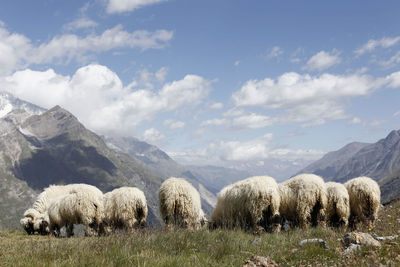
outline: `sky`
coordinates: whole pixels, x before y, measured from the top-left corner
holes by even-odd
[[[22,99],[46,108],[59,105],[73,113],[86,127],[102,135],[132,136],[156,145],[182,164],[206,164],[223,166],[246,162],[261,162],[272,160],[316,160],[327,152],[336,150],[353,141],[375,142],[400,126],[400,1],[239,1],[147,0],[109,0],[75,1],[47,0],[38,1],[20,0],[3,0],[0,12],[0,90],[7,91]]]

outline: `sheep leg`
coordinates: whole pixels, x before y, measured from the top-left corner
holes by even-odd
[[[71,222],[71,224],[66,224],[66,231],[67,237],[70,237],[74,235],[73,228],[74,230],[74,226]]]

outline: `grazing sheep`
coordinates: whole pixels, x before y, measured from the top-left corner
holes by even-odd
[[[113,229],[124,228],[130,231],[136,227],[145,227],[148,211],[146,199],[144,193],[136,187],[121,187],[105,194],[104,197],[104,212],[103,225],[105,233],[110,233]]]
[[[349,195],[347,190],[344,185],[334,182],[329,182],[324,185],[326,185],[327,195],[327,204],[326,211],[327,223],[331,226],[337,227],[340,226],[348,226],[348,220],[350,216],[350,204]]]
[[[350,208],[351,212],[350,219],[350,223],[351,227],[356,227],[357,223],[361,222],[368,223],[370,227],[374,226],[375,221],[377,218],[380,205],[380,196],[381,194],[379,186],[376,181],[366,176],[352,179],[348,181],[344,184],[349,194],[350,200]]]
[[[294,226],[298,225],[302,228],[308,228],[310,224],[314,226],[320,225],[325,227],[325,211],[327,203],[327,194],[324,181],[321,177],[313,174],[300,174],[278,185],[281,198],[280,211],[282,218],[291,221]]]
[[[67,237],[73,236],[73,224],[82,224],[86,226],[86,230],[85,231],[86,235],[93,235],[93,230],[96,231],[98,226],[101,222],[103,215],[103,204],[101,199],[87,191],[70,190],[72,191],[68,194],[60,197],[53,201],[45,214],[43,223],[50,233],[54,234],[56,236],[60,236],[60,230],[63,226],[67,226]]]
[[[164,222],[167,227],[177,226],[185,228],[196,229],[205,224],[207,220],[206,219],[204,213],[201,208],[201,202],[199,193],[191,184],[182,178],[171,177],[163,182],[159,191],[159,206],[161,215]]]
[[[83,184],[71,184],[67,185],[51,185],[45,189],[42,193],[40,193],[33,205],[33,207],[24,212],[24,218],[20,219],[20,223],[24,229],[28,234],[33,234],[36,232],[43,234],[47,234],[46,232],[42,232],[44,228],[42,226],[43,219],[46,212],[49,207],[53,201],[61,196],[65,195],[69,193],[73,190],[77,190],[79,191],[83,190],[91,192],[95,195],[100,199],[102,198],[102,192],[96,187],[91,185]]]
[[[259,231],[261,229],[271,232],[279,232],[280,228],[280,218],[279,214],[280,198],[278,189],[278,185],[272,177],[266,176],[254,176],[237,182],[222,189],[218,196],[216,207],[212,213],[210,221],[212,227],[234,228],[239,227],[246,230],[254,230]]]

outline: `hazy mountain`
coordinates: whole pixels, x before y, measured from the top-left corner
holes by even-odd
[[[34,115],[34,114],[38,115],[41,114],[46,111],[46,110],[42,108],[31,103],[27,102],[15,97],[11,94],[7,92],[0,92],[0,117],[4,116],[13,110],[24,110],[30,114]]]
[[[321,159],[316,161],[300,171],[299,173],[314,173],[324,177],[325,180],[335,180],[337,173],[339,173],[342,167],[358,153],[362,149],[371,144],[365,143],[353,142],[336,151],[330,152],[323,156]]]
[[[335,152],[329,153],[320,160],[315,162],[301,171],[302,172],[308,172],[320,175],[326,180],[331,180],[340,182],[344,182],[352,178],[359,176],[368,176],[378,181],[379,180],[397,170],[400,166],[400,131],[393,130],[386,138],[382,139],[377,142],[372,144],[358,143],[352,143]]]
[[[194,185],[199,192],[202,198],[202,205],[205,212],[210,214],[214,205],[216,204],[216,197],[214,192],[211,192],[212,188],[208,183],[204,183],[198,176],[193,174],[188,168],[177,163],[164,152],[157,147],[133,137],[103,137],[108,146],[114,149],[125,153],[139,161],[147,168],[159,176],[164,180],[172,176],[185,178]]]
[[[400,168],[391,174],[379,180],[379,183],[382,197],[381,198],[383,203],[389,202],[391,200],[395,199],[400,198]]]
[[[246,178],[252,176],[249,172],[232,169],[228,168],[213,166],[199,166],[189,165],[185,167],[187,167],[194,176],[196,176],[200,183],[207,185],[211,192],[216,194],[225,186]]]

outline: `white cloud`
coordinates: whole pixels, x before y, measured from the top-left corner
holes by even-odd
[[[400,115],[400,110],[398,111],[397,111],[392,115],[395,117]]]
[[[400,72],[393,73],[384,78],[376,78],[360,73],[348,75],[341,75],[323,74],[319,76],[311,76],[307,74],[302,75],[297,73],[285,73],[276,79],[266,78],[263,80],[250,80],[245,83],[239,91],[233,93],[232,99],[236,107],[225,114],[238,117],[243,115],[242,107],[261,107],[271,110],[276,110],[273,116],[264,120],[266,126],[277,123],[303,122],[302,127],[314,126],[323,124],[330,120],[334,120],[345,119],[349,117],[345,111],[346,107],[343,103],[343,99],[347,99],[351,97],[363,96],[371,93],[376,89],[386,86],[396,88],[400,87]]]
[[[272,58],[277,58],[284,53],[283,49],[282,49],[278,46],[274,46],[270,51],[267,56],[267,59]]]
[[[240,65],[240,61],[238,60],[234,62],[234,66],[236,67]]]
[[[230,115],[231,118],[220,118],[222,119],[216,118],[212,119],[203,121],[199,126],[222,126],[230,130],[256,129],[266,128],[274,123],[274,119],[264,115],[253,113],[247,113],[245,112],[237,116]]]
[[[319,71],[324,70],[328,68],[338,64],[341,62],[341,58],[339,57],[340,53],[339,52],[334,50],[332,53],[321,51],[316,54],[310,58],[304,67],[304,69],[310,70],[311,71],[315,71],[315,70]]]
[[[97,26],[98,24],[98,23],[86,17],[81,17],[65,25],[64,26],[65,29],[71,31],[81,29],[89,28],[93,28]]]
[[[171,129],[177,129],[182,128],[186,125],[185,124],[183,121],[179,121],[171,119],[169,119],[164,121],[163,125]]]
[[[156,143],[161,141],[165,139],[165,135],[164,135],[158,131],[158,130],[154,128],[150,128],[150,129],[145,130],[143,134],[143,140],[150,143]]]
[[[380,64],[386,67],[390,67],[395,66],[395,65],[400,63],[400,51],[399,51],[388,60],[386,61],[381,61]]]
[[[355,49],[355,53],[358,55],[361,55],[367,52],[371,52],[372,51],[379,47],[386,48],[393,46],[400,42],[400,36],[396,36],[398,37],[385,37],[379,40],[370,39],[372,40],[370,40],[360,48],[356,50]]]
[[[73,34],[66,34],[52,38],[49,42],[42,43],[37,46],[33,45],[30,39],[21,34],[11,33],[0,24],[0,73],[8,74],[17,69],[25,68],[32,64],[57,63],[67,62],[71,60],[75,60],[79,61],[91,54],[103,52],[119,48],[138,48],[143,50],[150,49],[162,49],[173,36],[173,32],[164,30],[159,30],[152,32],[141,30],[130,32],[124,31],[121,25],[115,27],[107,30],[99,35],[91,34],[83,37]]]
[[[118,25],[113,28],[106,30],[100,35],[89,35],[83,38],[73,34],[67,34],[55,37],[50,42],[41,44],[41,45],[33,50],[33,54],[29,61],[37,64],[53,62],[55,60],[69,60],[78,59],[83,55],[90,52],[102,52],[114,49],[127,47],[132,48],[139,48],[143,50],[150,49],[159,49],[164,47],[166,43],[173,37],[173,33],[165,30],[158,30],[154,32],[150,32],[143,30],[138,30],[131,33],[123,30],[122,25]]]
[[[167,0],[109,0],[107,6],[107,13],[111,14],[114,13],[120,13],[132,11],[134,10],[145,6],[154,4],[166,1]]]
[[[201,123],[200,126],[220,126],[228,124],[229,121],[226,119],[209,119],[211,120],[206,120]]]
[[[360,118],[356,117],[353,117],[349,122],[349,124],[354,125],[364,124],[363,123],[363,122]]]
[[[219,102],[216,102],[210,105],[210,109],[216,110],[218,109],[222,109],[224,107],[223,103]]]
[[[273,109],[300,104],[310,101],[315,101],[340,98],[345,97],[365,95],[369,93],[376,85],[373,78],[366,75],[338,75],[324,74],[314,77],[307,74],[302,75],[294,72],[290,72],[282,75],[275,80],[268,78],[261,80],[248,80],[243,87],[232,95],[232,98],[237,107],[252,106],[262,106]]]
[[[9,73],[18,68],[26,66],[26,64],[23,59],[26,59],[30,54],[32,47],[31,41],[23,35],[15,33],[10,33],[4,28],[4,24],[0,24],[0,73]]]
[[[161,67],[154,75],[156,79],[160,82],[164,82],[168,73],[168,69],[165,67]]]
[[[395,72],[387,76],[384,82],[386,82],[389,87],[394,88],[399,88],[400,86],[400,71],[396,72]]]
[[[182,162],[186,164],[194,164],[204,165],[208,164],[217,165],[223,165],[227,162],[245,162],[251,161],[253,162],[268,159],[279,159],[292,160],[301,159],[314,160],[320,158],[324,153],[320,151],[312,150],[293,150],[285,148],[271,148],[271,142],[273,138],[273,135],[269,133],[254,139],[243,141],[232,141],[218,140],[211,142],[207,145],[199,149],[176,152],[168,152],[169,155],[179,162]]]
[[[29,70],[19,71],[9,76],[0,78],[0,88],[5,88],[18,97],[44,107],[49,108],[57,104],[67,109],[79,118],[87,127],[100,133],[115,132],[126,135],[134,135],[137,127],[140,123],[153,119],[157,114],[177,110],[186,107],[194,107],[202,102],[208,95],[211,90],[211,82],[197,75],[187,75],[182,79],[165,84],[157,91],[143,89],[131,91],[130,86],[124,87],[119,77],[105,66],[92,64],[78,69],[72,77],[57,74],[51,69],[43,72]]]

